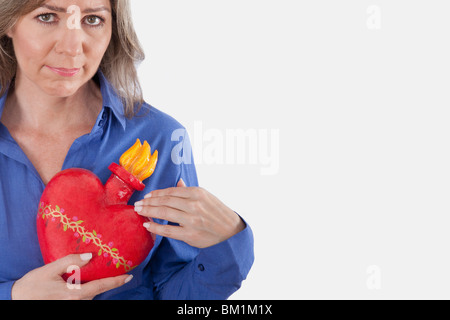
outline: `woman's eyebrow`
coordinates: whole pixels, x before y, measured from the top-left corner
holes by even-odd
[[[88,8],[82,11],[82,13],[86,13],[84,14],[90,13],[94,13],[102,11],[106,11],[110,13],[111,13],[111,10],[105,6],[100,6],[102,7],[92,8]]]
[[[102,7],[92,8],[88,8],[82,11],[82,13],[94,13],[102,11],[106,11],[111,13],[111,10],[105,6],[100,6]],[[64,8],[45,4],[41,6],[41,8],[45,8],[56,12],[62,12],[64,13],[68,11]]]

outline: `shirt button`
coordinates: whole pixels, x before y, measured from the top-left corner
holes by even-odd
[[[202,272],[206,269],[205,268],[203,264],[199,264],[198,266],[198,270]]]

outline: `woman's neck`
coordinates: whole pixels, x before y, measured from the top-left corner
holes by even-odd
[[[1,121],[10,129],[26,128],[40,132],[59,132],[67,130],[72,127],[89,126],[92,128],[101,109],[102,99],[100,90],[92,79],[83,86],[74,94],[68,97],[57,97],[48,95],[35,84],[24,76],[16,75],[14,87],[9,93],[3,113]]]

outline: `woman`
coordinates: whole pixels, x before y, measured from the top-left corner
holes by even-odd
[[[189,138],[184,130],[183,138],[173,142],[172,134],[184,129],[178,122],[143,101],[135,66],[144,56],[132,26],[128,0],[0,0],[0,96],[0,253],[0,299],[225,299],[239,288],[253,264],[253,238],[251,230],[237,214],[204,189],[199,188],[192,159],[185,159],[190,153]],[[155,221],[142,227],[156,235],[155,246],[145,261],[127,275],[93,281],[82,285],[79,290],[71,290],[61,277],[72,264],[81,267],[88,263],[93,254],[71,255],[44,266],[36,235],[36,217],[40,197],[46,185],[54,175],[63,169],[78,167],[93,171],[104,183],[110,174],[108,164],[118,161],[119,156],[138,139],[149,141],[160,154],[157,170],[148,182],[145,191],[135,193],[131,200],[138,214],[151,218]],[[176,148],[182,144],[181,152]]]

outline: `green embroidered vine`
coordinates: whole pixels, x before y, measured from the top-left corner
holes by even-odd
[[[116,268],[124,267],[126,273],[133,269],[133,261],[127,260],[119,254],[119,250],[113,247],[113,242],[105,243],[100,239],[103,237],[94,230],[90,231],[86,230],[83,226],[83,220],[80,220],[75,216],[70,219],[64,214],[65,210],[57,205],[52,208],[52,206],[41,203],[39,207],[39,213],[44,220],[48,219],[49,221],[61,223],[63,227],[64,232],[70,230],[74,233],[74,237],[81,240],[84,244],[90,244],[91,242],[99,248],[98,255],[106,258],[110,257],[113,264],[115,264]]]

